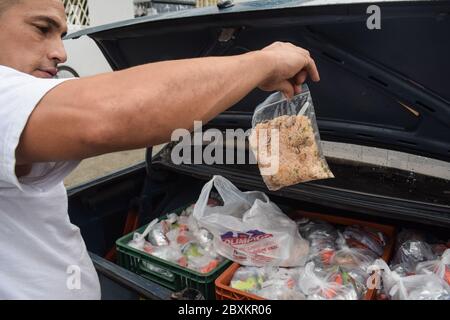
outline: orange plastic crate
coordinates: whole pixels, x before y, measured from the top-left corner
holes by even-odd
[[[355,225],[366,226],[381,231],[388,237],[388,241],[384,249],[384,252],[381,258],[385,261],[389,262],[393,254],[396,232],[395,227],[366,221],[318,213],[308,212],[300,210],[295,210],[288,216],[295,220],[303,217],[315,220],[320,220],[328,222],[335,225]],[[216,299],[219,300],[266,300],[265,299],[256,295],[232,288],[230,284],[234,274],[240,266],[238,263],[234,263],[224,271],[215,281],[216,293]],[[366,293],[364,300],[372,300],[376,298],[376,289],[369,289]]]

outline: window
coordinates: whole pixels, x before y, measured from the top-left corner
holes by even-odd
[[[75,26],[89,26],[90,24],[88,0],[63,0],[67,17],[67,21],[68,25]]]

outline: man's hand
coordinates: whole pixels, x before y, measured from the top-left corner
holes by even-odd
[[[261,53],[265,55],[267,59],[267,62],[273,66],[273,70],[263,82],[258,87],[265,91],[282,91],[286,97],[291,98],[296,94],[300,93],[301,89],[299,85],[303,84],[308,76],[314,81],[316,82],[320,80],[319,74],[314,61],[307,50],[289,43],[280,42],[276,42],[261,50]]]

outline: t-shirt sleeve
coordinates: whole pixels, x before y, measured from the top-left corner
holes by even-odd
[[[16,160],[15,153],[22,133],[30,116],[34,109],[43,97],[52,89],[63,82],[71,79],[45,79],[37,78],[27,74],[22,73],[8,67],[0,66],[0,155],[1,159],[0,164],[0,188],[10,188],[46,190],[62,182],[65,177],[76,167],[78,161],[39,163],[33,164],[30,174],[19,179],[16,175],[15,170]]]

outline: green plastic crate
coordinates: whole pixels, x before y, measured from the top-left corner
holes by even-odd
[[[200,273],[154,256],[133,248],[127,245],[133,238],[133,234],[136,232],[142,233],[145,229],[146,225],[133,232],[120,238],[116,241],[117,253],[117,263],[121,266],[150,280],[176,292],[182,290],[187,287],[197,289],[204,295],[205,299],[215,299],[215,286],[214,282],[219,275],[231,264],[231,261],[226,260],[219,264],[216,269],[208,273]],[[187,207],[184,207],[172,212],[179,214]],[[160,221],[166,218],[166,216],[162,216]]]

